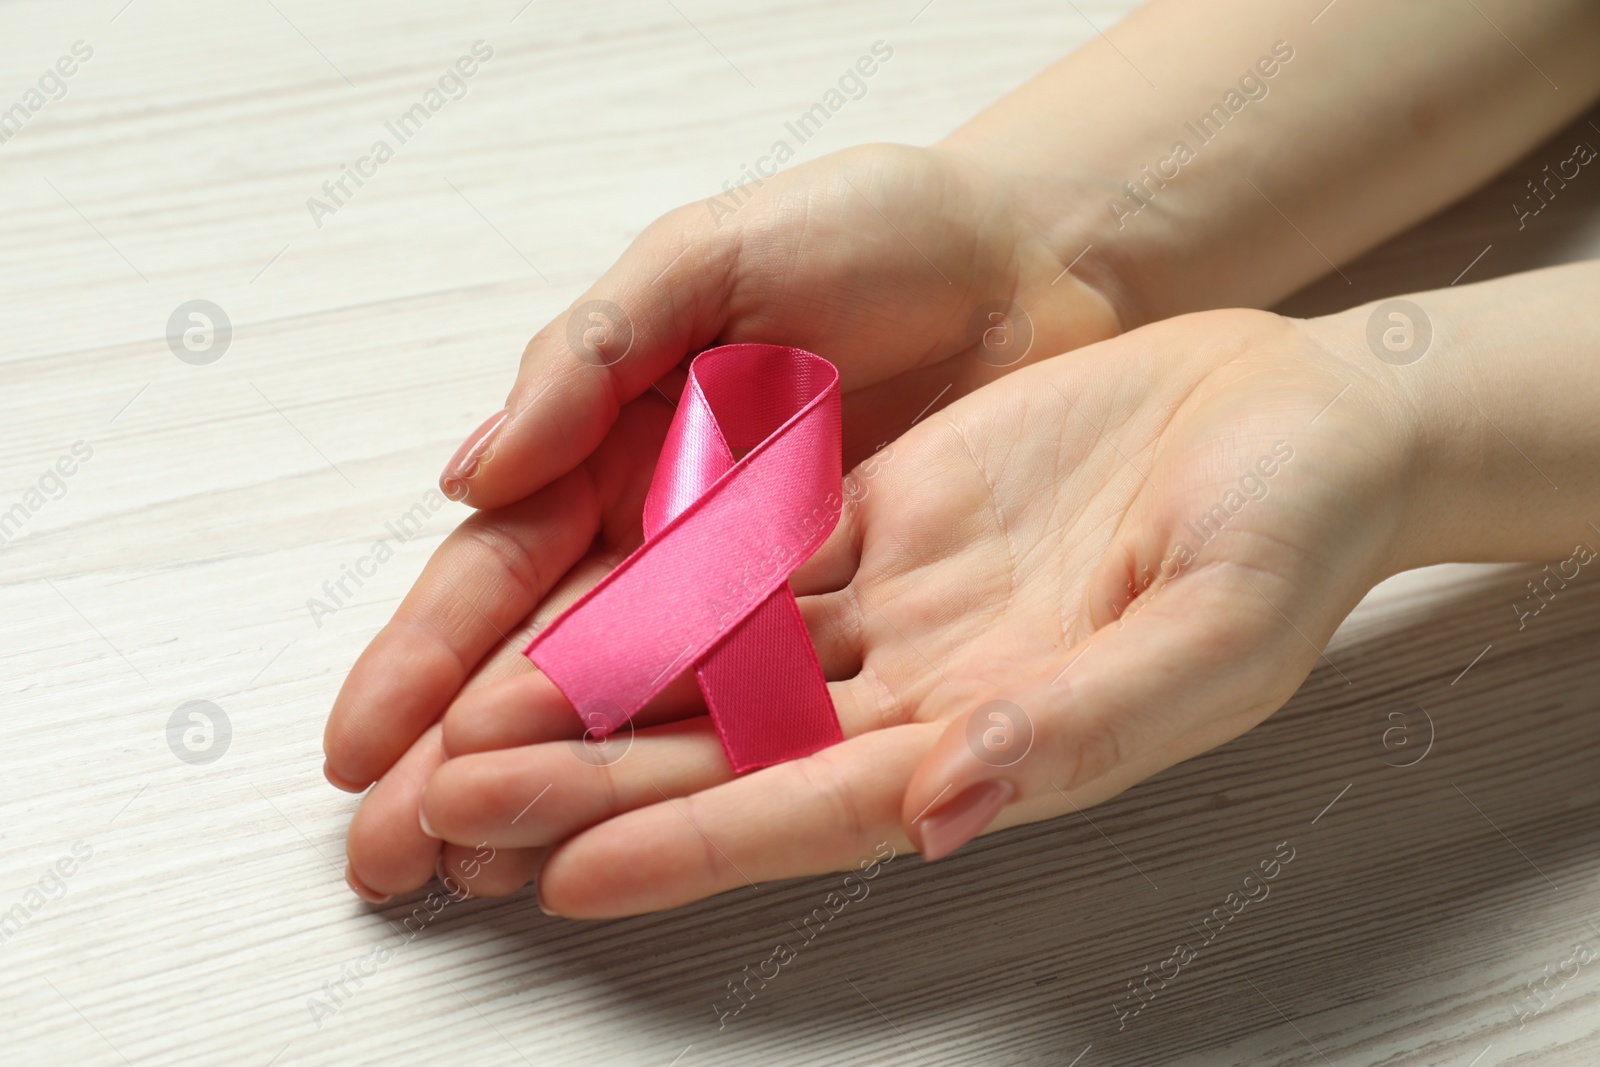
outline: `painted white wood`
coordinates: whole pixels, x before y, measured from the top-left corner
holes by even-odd
[[[307,1001],[398,938],[403,905],[369,913],[342,884],[342,834],[354,802],[321,781],[321,723],[343,674],[462,509],[437,513],[345,608],[314,626],[304,603],[424,494],[459,437],[500,401],[523,343],[662,210],[720,187],[879,38],[896,56],[804,153],[875,139],[927,142],[1118,17],[1123,1],[749,4],[712,0],[406,2],[15,0],[0,6],[0,109],[81,40],[94,55],[0,152],[0,509],[11,506],[78,442],[91,453],[0,554],[0,914],[21,904],[28,920],[0,945],[0,1061],[23,1064],[970,1064],[1476,1064],[1592,1062],[1600,1048],[1600,964],[1569,964],[1521,1028],[1512,1009],[1584,939],[1600,948],[1600,656],[1600,590],[1580,581],[1519,634],[1511,606],[1533,568],[1449,568],[1400,577],[1368,598],[1291,705],[1261,728],[1090,813],[996,836],[929,870],[905,856],[720,1033],[710,1005],[830,890],[830,877],[740,892],[668,915],[584,926],[543,918],[527,898],[451,905],[316,1025]],[[1508,202],[1554,145],[1470,200],[1289,302],[1301,312],[1448,282],[1487,246],[1469,278],[1600,252],[1600,187],[1591,176],[1519,234]],[[495,53],[454,100],[319,229],[304,205],[478,39]],[[1120,1032],[1113,1004],[1285,840],[1295,855],[1271,886]],[[221,304],[236,328],[229,351],[209,367],[180,363],[162,338],[170,312],[196,297]],[[191,767],[168,750],[168,718],[187,700],[215,701],[233,725],[223,759]]]

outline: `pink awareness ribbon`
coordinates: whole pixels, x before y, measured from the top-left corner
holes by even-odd
[[[707,350],[694,358],[643,507],[644,544],[532,639],[524,653],[566,695],[591,733],[604,736],[618,728],[692,664],[719,738],[736,773],[797,758],[843,740],[822,671],[787,578],[819,547],[837,523],[841,508],[841,404],[837,369],[825,359],[800,349],[766,344],[734,344]]]

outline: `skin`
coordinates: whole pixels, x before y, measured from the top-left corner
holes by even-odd
[[[973,159],[1002,161],[1026,213],[1066,262],[1094,245],[1074,269],[1108,294],[1125,329],[1193,310],[1232,306],[1265,307],[1469,192],[1582,113],[1600,92],[1600,8],[1583,0],[1489,0],[1327,1],[1263,4],[1250,0],[1172,0],[1146,4],[1092,43],[1065,58],[955,131],[941,146]],[[1187,129],[1250,74],[1257,92],[1206,144]],[[1181,138],[1196,154],[1165,186],[1144,180]],[[1147,206],[1119,219],[1109,205],[1133,212],[1122,182],[1138,182]],[[1261,59],[1278,63],[1275,75],[1261,77]],[[1284,62],[1273,51],[1280,41],[1294,57]]]
[[[1309,322],[1249,311],[1210,312],[1168,320],[1019,371],[924,420],[853,475],[864,488],[831,538],[794,578],[847,740],[813,756],[734,778],[706,720],[685,691],[667,694],[603,757],[582,745],[578,720],[543,677],[530,671],[473,687],[454,702],[441,727],[447,761],[421,769],[403,792],[386,776],[358,814],[415,833],[418,788],[429,827],[459,849],[485,841],[515,865],[535,856],[542,907],[574,918],[615,916],[666,908],[747,883],[851,867],[879,841],[919,845],[918,815],[945,794],[1003,779],[1014,795],[990,829],[1053,816],[1101,801],[1157,771],[1239,735],[1284,703],[1314,666],[1334,628],[1373,584],[1402,569],[1450,559],[1566,558],[1579,540],[1600,546],[1600,474],[1591,458],[1600,444],[1600,372],[1588,351],[1600,324],[1600,264],[1584,264],[1412,297],[1430,316],[1437,348],[1413,366],[1388,366],[1366,348],[1367,308]],[[992,698],[1012,701],[1031,724],[1032,742],[1023,758],[996,769],[968,742],[967,718]],[[643,485],[668,414],[665,401],[644,397],[625,413],[608,444],[636,455],[632,479]],[[1233,510],[1203,542],[1192,527],[1220,503]],[[591,578],[578,578],[535,615],[553,612]],[[638,511],[638,487],[618,478],[612,492]],[[508,865],[495,890],[529,872]]]
[[[703,716],[636,731],[626,755],[607,767],[584,767],[565,742],[528,742],[530,705],[559,720],[572,716],[536,674],[464,694],[444,719],[449,760],[432,775],[422,799],[431,826],[450,840],[484,839],[505,848],[561,842],[539,876],[542,906],[565,916],[597,917],[653,910],[754,881],[851,866],[885,838],[901,848],[917,837],[906,826],[956,774],[994,776],[989,764],[965,765],[967,713],[998,694],[1016,702],[1033,723],[1034,748],[1007,776],[1047,772],[994,825],[1031,821],[1097,802],[1163,767],[1240,734],[1287,700],[1318,656],[1277,613],[1277,604],[1320,644],[1364,590],[1358,577],[1381,573],[1397,509],[1356,537],[1329,517],[1381,511],[1403,475],[1379,418],[1353,401],[1306,426],[1351,377],[1290,321],[1255,312],[1219,312],[1159,324],[1016,373],[925,420],[895,443],[862,498],[796,580],[847,740],[814,756],[734,779]],[[1197,561],[1131,613],[1129,579],[1168,556],[1184,522],[1203,513],[1280,439],[1292,443],[1294,458]],[[516,825],[510,819],[549,782],[552,790]],[[1050,681],[1092,647],[1064,689]]]
[[[1293,691],[1337,622],[1393,561],[1373,541],[1400,528],[1391,489],[1416,460],[1408,436],[1384,408],[1358,445],[1312,436],[1270,488],[1277,502],[1316,469],[1289,530],[1254,526],[1283,511],[1251,503],[1206,552],[1240,541],[1334,554],[1302,573],[1274,556],[1245,598],[1228,565],[1202,562],[1133,610],[1116,602],[1169,555],[1162,539],[1218,502],[1222,459],[1250,462],[1319,409],[1372,360],[1359,340],[1354,360],[1315,329],[1244,311],[1175,319],[1096,345],[1145,321],[1198,308],[1269,301],[1459,195],[1569,118],[1600,88],[1600,16],[1591,5],[1551,2],[1518,17],[1516,37],[1564,91],[1556,93],[1490,27],[1441,17],[1439,3],[1393,9],[1347,0],[1315,24],[1239,3],[1153,5],[1113,31],[1119,48],[1163,86],[1155,99],[1112,47],[1097,40],[931,149],[873,145],[825,157],[767,180],[731,218],[693,204],[655,222],[587,294],[625,307],[635,330],[628,355],[604,370],[573,357],[563,315],[533,338],[489,451],[455,489],[481,511],[448,538],[396,614],[354,666],[332,710],[325,740],[331,782],[367,793],[348,835],[351,884],[370,899],[417,888],[443,866],[483,896],[515,890],[537,872],[544,904],[565,914],[618,914],[673,905],[743,881],[853,865],[878,839],[915,840],[917,814],[987,776],[958,765],[965,734],[943,732],[1003,684],[1036,723],[1035,748],[996,827],[1048,816],[1097,800],[1254,725]],[[548,620],[638,543],[638,512],[687,356],[711,342],[792,343],[827,355],[842,371],[847,467],[893,442],[837,536],[795,576],[848,741],[818,756],[730,781],[691,686],[681,681],[638,716],[633,747],[615,763],[582,747],[577,718],[518,654],[533,626]],[[1131,219],[1107,209],[1118,183],[1165,153],[1182,119],[1202,112],[1278,38],[1305,42],[1258,100]],[[1077,742],[1040,731],[1038,682],[1084,641],[1104,643],[1059,689],[1096,710]],[[1163,675],[1190,662],[1215,693],[1251,692],[1249,705],[1175,723],[1149,711]],[[993,299],[1023,306],[1034,340],[1026,359],[999,367],[973,316]],[[1235,612],[1261,644],[1178,626],[1189,597]],[[1313,531],[1355,507],[1373,511],[1360,531]],[[1353,387],[1312,427],[1336,426],[1361,394]],[[1113,85],[1116,104],[1085,116],[1076,103]],[[481,840],[497,847],[495,861],[458,871]],[[1182,438],[1211,463],[1161,449]],[[1161,644],[1110,643],[1136,627]],[[1510,7],[1485,1],[1485,15],[1508,26]],[[1289,672],[1266,680],[1262,647]],[[524,814],[532,782],[552,791]],[[1161,513],[1129,527],[1135,505]]]

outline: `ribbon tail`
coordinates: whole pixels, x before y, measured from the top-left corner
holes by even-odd
[[[785,582],[711,649],[696,667],[697,678],[712,720],[736,774],[811,754],[843,740],[824,675],[792,591]]]

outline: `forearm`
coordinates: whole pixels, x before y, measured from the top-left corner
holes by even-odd
[[[1449,0],[1342,0],[1318,14],[1321,3],[1263,4],[1249,0],[1156,0],[985,111],[942,143],[944,147],[997,162],[1014,174],[1024,207],[1066,264],[1088,248],[1073,271],[1107,291],[1126,327],[1183,312],[1218,306],[1264,306],[1461,196],[1578,114],[1600,90],[1600,7],[1589,0],[1475,0],[1472,6]]]
[[[1381,302],[1311,321],[1308,326],[1355,367],[1372,373],[1356,376],[1351,388],[1376,389],[1387,396],[1405,444],[1406,521],[1396,569],[1443,561],[1567,560],[1580,542],[1600,553],[1600,261],[1591,261],[1409,296],[1421,315]],[[1407,364],[1418,349],[1384,350],[1381,330],[1398,329],[1393,339],[1414,344],[1431,332],[1426,353]]]

